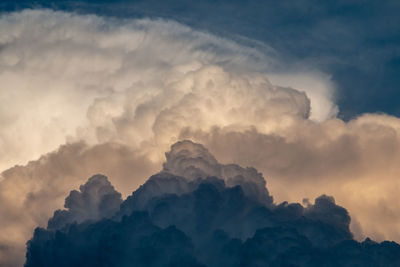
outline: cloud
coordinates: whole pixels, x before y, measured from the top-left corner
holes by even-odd
[[[194,266],[241,266],[266,265],[279,266],[293,264],[297,266],[324,265],[337,265],[344,266],[372,264],[382,264],[395,267],[398,263],[397,255],[400,251],[400,245],[393,242],[376,243],[368,239],[361,243],[354,241],[349,229],[350,217],[345,209],[335,204],[333,197],[322,195],[315,200],[315,204],[309,204],[305,207],[297,203],[273,205],[257,201],[258,193],[246,192],[242,185],[227,186],[224,179],[213,176],[214,172],[207,163],[211,161],[216,169],[223,169],[227,165],[221,165],[201,145],[188,141],[176,143],[167,155],[166,169],[151,178],[121,205],[121,210],[116,212],[114,217],[106,220],[88,221],[78,224],[65,217],[60,219],[66,223],[63,228],[36,229],[33,237],[28,243],[26,266],[52,266],[62,264],[66,266],[73,264],[95,266],[106,264],[114,266],[128,266],[133,263],[139,266],[173,266],[177,265]],[[100,180],[112,189],[105,176],[94,176],[82,187],[86,189],[97,188],[94,182]],[[181,172],[183,168],[195,168],[198,175],[193,176],[194,172],[187,172],[189,177],[175,176],[171,173]],[[175,187],[178,180],[188,190],[168,190]],[[153,192],[155,179],[164,184]],[[169,164],[170,159],[178,155],[179,164]],[[257,185],[257,181],[245,178],[246,183]],[[238,170],[245,170],[239,166],[232,164]],[[71,195],[77,191],[72,191],[66,202],[70,199]],[[162,177],[169,170],[169,176]],[[107,210],[103,215],[110,215]]]
[[[37,161],[33,161],[25,166],[17,166],[2,173],[3,179],[0,186],[1,214],[0,226],[2,230],[0,234],[0,244],[8,249],[0,251],[1,264],[8,266],[21,266],[24,260],[25,244],[36,225],[46,226],[48,218],[52,216],[52,211],[62,208],[66,192],[75,188],[77,184],[83,183],[85,178],[97,172],[101,172],[113,178],[114,183],[125,195],[130,193],[133,188],[137,188],[153,172],[160,167],[153,163],[146,157],[126,146],[119,144],[104,144],[93,146],[89,146],[83,143],[76,143],[62,146],[56,151],[43,156]],[[68,204],[72,208],[74,216],[81,216],[72,202]],[[93,202],[93,197],[89,198]]]
[[[285,87],[295,88],[299,90],[306,91],[308,97],[313,104],[310,112],[311,114],[310,118],[317,121],[323,121],[327,119],[336,117],[339,111],[337,106],[335,104],[335,86],[331,80],[331,78],[325,74],[316,72],[315,73],[310,72],[306,73],[270,73],[267,78],[274,84]]]
[[[68,197],[66,198],[64,207],[68,210],[57,210],[49,221],[48,226],[49,229],[57,229],[61,228],[67,224],[75,223],[79,223],[90,220],[94,221],[111,217],[117,212],[122,201],[121,194],[117,192],[104,175],[94,175],[85,184],[80,187],[80,192],[75,190],[71,191]]]
[[[255,168],[243,168],[234,164],[223,165],[218,163],[216,159],[212,156],[206,148],[201,145],[186,140],[175,143],[171,148],[170,152],[166,153],[166,157],[167,161],[163,164],[163,168],[162,173],[173,174],[171,175],[184,177],[187,179],[195,180],[199,178],[216,177],[223,179],[227,186],[232,187],[240,185],[249,198],[254,198],[259,202],[267,205],[271,205],[273,201],[266,187],[266,183],[261,173],[259,173]]]
[[[399,187],[397,176],[399,170],[398,163],[400,155],[399,119],[388,115],[366,114],[346,123],[338,119],[332,119],[321,123],[317,123],[305,120],[297,120],[289,127],[283,131],[276,131],[271,134],[265,134],[254,128],[239,132],[228,128],[214,128],[211,132],[193,131],[187,130],[182,132],[181,138],[188,138],[204,144],[222,162],[233,162],[246,166],[255,166],[268,178],[270,190],[277,201],[300,201],[305,197],[314,198],[323,192],[334,196],[338,203],[346,206],[352,216],[360,225],[353,225],[353,229],[359,233],[356,237],[361,238],[367,235],[379,240],[387,239],[400,240],[400,229],[394,225],[398,218],[399,210],[391,204],[399,201],[397,191]]]
[[[154,120],[160,121],[156,126],[163,123],[157,117],[173,117],[172,113],[182,109],[189,111],[182,100],[194,101],[201,97],[203,101],[202,110],[218,106],[225,106],[222,98],[228,96],[227,92],[234,87],[237,93],[225,102],[226,112],[208,123],[221,123],[227,115],[231,118],[224,123],[234,123],[233,116],[240,113],[245,105],[261,97],[254,110],[243,114],[244,118],[255,115],[259,118],[265,113],[260,106],[274,103],[287,112],[307,114],[308,110],[301,94],[296,97],[296,91],[273,89],[262,72],[267,71],[276,59],[268,54],[207,33],[199,32],[175,22],[163,20],[127,20],[107,19],[91,15],[84,16],[46,10],[28,10],[20,12],[1,15],[0,34],[0,81],[5,89],[0,92],[1,113],[0,156],[0,170],[16,164],[23,164],[57,148],[67,140],[82,138],[93,143],[117,139],[137,145],[143,142],[151,142]],[[292,100],[298,107],[270,100],[286,96],[281,94],[294,95]],[[197,124],[210,120],[210,115],[205,114],[198,118]],[[248,93],[248,98],[238,102],[237,96]],[[235,104],[228,115],[227,106]],[[218,91],[222,87],[228,87],[225,91]],[[213,102],[212,94],[219,98]],[[170,143],[161,150],[168,149]],[[314,75],[308,79],[314,80]]]
[[[29,10],[16,13],[4,14],[0,17],[0,82],[5,90],[0,90],[0,169],[6,169],[0,176],[0,227],[0,247],[0,259],[9,265],[21,263],[21,257],[6,257],[11,254],[23,256],[25,243],[36,225],[44,227],[53,210],[62,208],[64,195],[95,173],[105,173],[124,197],[143,183],[145,178],[160,171],[164,153],[171,144],[183,139],[190,139],[204,144],[224,166],[215,168],[215,161],[201,150],[190,151],[197,157],[204,157],[204,163],[189,168],[172,153],[168,162],[180,167],[167,184],[154,177],[148,183],[149,189],[178,190],[182,193],[188,192],[187,184],[174,176],[196,174],[199,166],[209,168],[207,172],[221,178],[228,186],[241,184],[245,193],[256,191],[268,202],[269,193],[261,190],[260,174],[249,168],[238,168],[228,164],[233,162],[242,166],[254,166],[267,177],[269,190],[278,202],[285,201],[298,202],[305,197],[313,199],[324,193],[335,196],[337,203],[347,207],[353,218],[352,230],[357,230],[359,240],[365,234],[378,240],[389,239],[400,240],[399,211],[392,203],[398,203],[399,118],[381,114],[365,114],[348,122],[335,118],[334,87],[327,74],[305,70],[282,72],[274,69],[278,57],[243,45],[166,20],[125,20],[42,10]],[[255,181],[258,185],[246,187],[241,177]],[[231,181],[233,174],[241,174]],[[345,222],[340,215],[337,222]],[[8,168],[18,163],[25,165]]]
[[[0,18],[0,81],[5,90],[0,90],[0,120],[2,127],[0,134],[0,170],[5,169],[0,178],[0,197],[2,201],[0,224],[3,228],[0,243],[6,246],[16,248],[21,253],[25,241],[35,225],[43,225],[53,210],[62,207],[62,196],[82,182],[82,178],[98,172],[109,174],[117,188],[124,194],[134,186],[138,186],[151,173],[157,171],[163,160],[163,152],[174,142],[178,141],[181,130],[188,127],[207,131],[215,125],[245,127],[255,124],[264,125],[267,132],[282,126],[274,122],[276,117],[289,121],[294,117],[308,118],[313,105],[304,92],[272,85],[265,74],[274,62],[273,57],[254,48],[245,47],[234,42],[192,29],[172,21],[143,19],[135,20],[108,19],[90,15],[86,16],[47,10],[26,10],[18,13],[4,13]],[[9,168],[16,164],[26,165]]]

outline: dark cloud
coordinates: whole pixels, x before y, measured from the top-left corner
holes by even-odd
[[[229,164],[225,165],[218,163],[216,159],[209,152],[204,146],[188,141],[181,141],[172,145],[170,152],[166,153],[166,157],[167,161],[163,164],[163,172],[177,176],[181,176],[187,179],[194,180],[199,178],[216,177],[222,178],[225,182],[227,186],[232,187],[239,185],[241,186],[247,196],[267,205],[271,204],[273,200],[266,188],[266,183],[261,173],[259,173],[255,168],[243,168],[235,164]]]
[[[80,191],[75,190],[71,191],[65,201],[65,205],[66,210],[57,210],[52,218],[48,221],[48,229],[57,229],[61,228],[67,224],[76,223],[80,223],[89,220],[97,221],[98,220],[111,217],[117,212],[122,201],[121,194],[117,192],[104,175],[95,175],[88,180],[87,183],[80,187]]]
[[[304,197],[315,198],[323,192],[334,196],[338,204],[346,206],[353,218],[351,226],[357,240],[361,240],[367,235],[379,241],[387,239],[398,241],[400,237],[396,222],[398,218],[398,212],[395,205],[389,203],[397,203],[398,189],[398,164],[400,148],[397,130],[400,126],[391,123],[393,117],[367,114],[348,123],[335,119],[318,125],[307,122],[298,124],[290,129],[285,137],[274,134],[267,134],[261,133],[254,129],[238,132],[225,128],[216,127],[207,133],[199,131],[182,131],[181,138],[194,140],[203,144],[222,162],[234,162],[243,166],[254,166],[268,178],[268,188],[276,201],[301,201]]]
[[[39,228],[35,230],[35,241],[30,242],[26,266],[132,266],[132,263],[136,266],[200,266],[193,257],[194,248],[190,240],[184,233],[173,226],[163,229],[154,225],[147,214],[138,212],[123,218],[119,223],[107,220],[89,225],[73,225],[64,232],[50,232]]]
[[[306,207],[296,203],[266,204],[260,201],[250,193],[246,193],[241,184],[228,186],[224,177],[207,176],[211,163],[218,168],[224,168],[202,146],[188,141],[183,141],[173,146],[171,152],[167,153],[167,161],[162,172],[152,177],[126,200],[112,218],[84,221],[77,223],[68,219],[63,227],[56,229],[37,228],[32,239],[28,243],[26,266],[132,266],[219,266],[398,266],[399,260],[400,246],[393,242],[376,243],[368,239],[360,243],[353,240],[349,229],[350,217],[345,209],[335,204],[334,198],[324,195],[317,198],[314,204],[308,203]],[[82,187],[79,201],[86,192],[97,192],[99,182],[113,195],[117,195],[104,176],[94,176]],[[189,177],[178,176],[172,173],[182,170],[182,161],[185,168],[197,167],[197,172],[189,172]],[[171,164],[171,157],[178,157],[180,164]],[[245,178],[247,183],[258,185],[250,179]],[[109,216],[109,211],[97,218]],[[72,193],[67,199],[71,200]]]

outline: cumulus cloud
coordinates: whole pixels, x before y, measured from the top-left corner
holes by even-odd
[[[243,184],[227,187],[225,178],[214,176],[216,168],[222,169],[227,166],[219,164],[201,145],[188,141],[183,141],[173,146],[167,157],[168,168],[150,179],[121,205],[121,210],[116,212],[113,218],[106,220],[100,218],[110,215],[109,211],[102,212],[98,221],[87,221],[82,224],[71,223],[68,217],[58,218],[66,223],[63,228],[37,228],[32,239],[28,243],[26,266],[82,265],[95,266],[128,266],[132,264],[139,266],[256,266],[263,265],[274,266],[293,265],[300,266],[321,265],[328,266],[332,265],[349,266],[371,264],[383,264],[387,266],[395,266],[399,264],[397,256],[400,251],[400,245],[388,242],[378,244],[368,239],[361,243],[354,241],[349,229],[350,217],[345,209],[335,204],[333,197],[322,195],[306,207],[296,203],[290,204],[286,202],[278,205],[266,204],[257,200],[258,195],[251,192],[246,193]],[[104,176],[94,176],[81,189],[99,188],[94,182],[99,181],[116,194]],[[188,177],[171,175],[182,171],[182,167],[197,170],[187,172]],[[158,180],[164,184],[155,191],[154,180]],[[178,156],[179,164],[169,164],[173,156]],[[247,183],[257,186],[257,181],[245,178]],[[239,166],[232,164],[236,170],[244,170]],[[213,163],[213,170],[205,158]],[[168,170],[170,176],[162,176]],[[182,186],[176,187],[177,179]],[[76,191],[72,191],[66,202]]]
[[[166,153],[166,157],[167,161],[163,164],[163,172],[178,176],[185,177],[186,179],[195,180],[199,178],[216,177],[223,179],[226,185],[232,187],[239,185],[241,186],[247,196],[256,200],[264,204],[269,205],[273,202],[272,198],[267,190],[265,180],[262,175],[255,168],[243,168],[238,165],[233,164],[223,165],[217,162],[217,161],[204,146],[186,140],[173,144],[170,152]]]
[[[329,118],[334,118],[338,113],[338,108],[335,104],[335,86],[328,75],[314,71],[309,72],[279,73],[271,73],[267,76],[271,83],[281,86],[295,88],[306,92],[312,104],[313,102],[310,119],[317,121],[323,121]]]
[[[183,131],[181,137],[188,138],[204,143],[221,162],[234,162],[244,165],[257,167],[269,180],[269,188],[277,201],[300,201],[305,197],[314,198],[323,192],[334,196],[340,204],[345,205],[354,219],[352,229],[358,233],[358,238],[368,235],[380,240],[386,239],[399,240],[400,236],[400,229],[396,226],[398,219],[399,210],[389,203],[396,203],[400,200],[397,193],[399,183],[397,178],[400,147],[399,132],[399,118],[383,115],[366,114],[346,123],[338,119],[332,119],[321,123],[299,120],[292,124],[287,130],[272,134],[265,134],[253,128],[240,132],[222,128],[214,128],[211,132],[191,131]]]
[[[245,193],[257,191],[269,203],[269,193],[260,189],[263,185],[262,176],[251,168],[238,168],[227,163],[238,163],[243,166],[254,166],[268,178],[268,187],[277,202],[285,201],[298,202],[305,197],[312,199],[323,193],[334,195],[337,202],[347,207],[353,218],[351,227],[359,239],[368,234],[379,240],[388,239],[400,240],[399,209],[391,203],[398,203],[399,118],[384,115],[366,114],[347,122],[335,118],[334,87],[328,75],[313,71],[290,71],[281,74],[273,69],[276,56],[166,20],[120,20],[44,10],[30,10],[17,13],[3,14],[0,18],[0,81],[4,90],[0,90],[0,170],[38,158],[24,166],[18,166],[2,171],[0,185],[0,227],[0,262],[10,265],[21,263],[25,242],[36,225],[44,227],[53,210],[62,208],[64,196],[94,173],[105,173],[124,197],[143,183],[145,178],[160,170],[164,153],[170,145],[182,139],[191,139],[204,144],[216,157],[211,157],[201,149],[192,151],[191,158],[202,157],[204,162],[192,165],[192,160],[180,160],[180,153],[186,154],[184,146],[176,145],[176,154],[171,153],[163,171],[147,182],[149,189],[188,192],[188,184],[175,177],[184,176],[195,179],[206,174],[220,177],[228,187],[240,184]],[[243,179],[256,182],[246,187]],[[207,167],[207,172],[199,173],[199,167]],[[162,181],[156,177],[170,178],[171,182]]]
[[[267,54],[209,34],[195,31],[190,28],[174,22],[162,20],[119,20],[44,10],[28,10],[16,13],[3,14],[0,19],[0,81],[4,90],[0,91],[0,119],[2,126],[0,133],[0,169],[6,169],[15,164],[25,164],[30,160],[39,159],[23,167],[17,166],[1,173],[0,195],[2,202],[0,223],[3,227],[0,243],[21,249],[33,226],[44,224],[53,209],[61,208],[63,195],[82,182],[82,178],[98,172],[115,173],[113,182],[123,194],[127,194],[124,188],[134,185],[138,186],[147,175],[158,170],[163,158],[163,153],[173,142],[177,141],[181,130],[188,127],[207,131],[215,125],[242,127],[259,124],[267,131],[287,125],[275,122],[275,118],[290,122],[292,117],[308,118],[313,105],[304,92],[272,85],[265,75],[275,59]],[[40,156],[56,149],[65,143],[59,150],[48,155]],[[130,171],[130,175],[119,175]],[[1,258],[7,261],[5,253]]]
[[[187,117],[194,113],[199,114],[193,123],[224,124],[236,123],[241,119],[250,119],[254,123],[260,121],[263,115],[273,115],[271,107],[267,113],[265,106],[276,105],[285,112],[308,115],[308,108],[303,95],[293,90],[274,89],[265,77],[258,73],[267,71],[276,59],[264,53],[206,33],[198,32],[175,22],[162,20],[125,20],[105,19],[94,16],[82,16],[66,13],[41,10],[28,10],[17,13],[3,14],[0,19],[0,81],[4,89],[0,93],[1,108],[0,117],[2,128],[0,135],[0,169],[27,162],[55,149],[70,137],[95,142],[116,139],[138,145],[142,142],[149,142],[157,129],[165,125],[164,120],[173,119],[185,125],[185,117],[178,119],[175,113],[185,111]],[[321,92],[328,88],[328,80],[321,84]],[[225,111],[218,116],[210,116],[217,111],[224,107]],[[249,103],[254,104],[254,108],[242,113]],[[189,102],[198,102],[198,106],[190,109]],[[240,72],[242,76],[231,75]],[[166,151],[169,144],[160,151]],[[293,97],[290,102],[286,95]],[[237,98],[246,95],[242,100]],[[157,140],[167,137],[160,136]]]
[[[122,201],[121,194],[117,192],[107,179],[107,177],[100,175],[95,175],[88,180],[84,185],[80,186],[80,192],[75,190],[71,191],[68,197],[66,198],[64,206],[67,210],[57,210],[49,221],[48,226],[49,229],[59,229],[68,224],[75,223],[79,223],[90,220],[94,221],[111,217],[117,212]]]

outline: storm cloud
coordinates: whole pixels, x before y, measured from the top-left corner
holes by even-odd
[[[300,202],[303,198],[318,199],[313,208],[323,205],[336,211],[336,204],[328,197],[317,198],[323,193],[335,196],[336,203],[346,207],[352,217],[351,229],[358,241],[369,235],[377,240],[400,240],[400,209],[392,203],[398,203],[400,142],[399,137],[400,121],[397,117],[381,114],[364,114],[347,122],[336,117],[338,110],[334,97],[335,87],[328,74],[305,66],[296,73],[291,69],[277,73],[276,65],[281,65],[275,51],[266,45],[250,47],[171,21],[159,19],[120,19],[45,10],[28,10],[20,12],[3,14],[0,19],[0,83],[5,90],[0,90],[0,168],[5,170],[1,173],[0,190],[0,264],[21,266],[26,243],[36,226],[44,227],[54,210],[61,209],[66,195],[95,173],[104,173],[124,198],[143,183],[145,179],[162,168],[164,154],[175,141],[189,139],[204,144],[216,158],[200,149],[190,153],[204,160],[193,165],[184,152],[171,152],[162,172],[151,178],[139,192],[149,188],[172,194],[192,194],[200,186],[194,182],[199,177],[213,176],[219,178],[210,185],[225,191],[238,184],[245,197],[268,206],[285,201]],[[84,190],[73,194],[71,200],[79,197],[76,203],[88,204],[89,210],[67,205],[68,210],[59,212],[62,220],[97,220],[101,198],[93,202],[90,193]],[[348,233],[348,222],[341,209],[341,229]],[[268,178],[268,192],[260,173],[245,166],[254,166]],[[309,208],[288,205],[304,215]],[[320,219],[319,212],[310,210],[315,219]],[[114,193],[115,206],[119,199]],[[173,235],[181,235],[172,229]],[[90,217],[82,216],[89,211]],[[148,202],[144,197],[142,206]]]
[[[164,166],[169,166],[151,178],[128,198],[111,219],[85,222],[73,221],[66,217],[65,224],[59,227],[37,228],[32,239],[28,242],[27,261],[25,266],[129,266],[133,264],[140,266],[248,266],[315,266],[336,266],[373,265],[397,266],[399,264],[397,256],[400,251],[400,245],[393,242],[376,243],[368,239],[361,243],[353,240],[349,229],[350,217],[345,209],[335,204],[334,198],[323,195],[317,198],[314,204],[308,203],[306,207],[296,203],[267,204],[257,201],[258,195],[245,190],[243,185],[250,185],[268,194],[267,187],[258,185],[254,180],[242,176],[242,182],[229,186],[224,182],[240,175],[244,169],[237,165],[229,165],[238,172],[230,172],[223,178],[214,176],[216,168],[223,169],[227,166],[217,163],[205,148],[190,141],[183,141],[173,146]],[[107,183],[106,177],[97,175],[92,177],[81,189],[91,191],[99,189],[97,183]],[[172,173],[181,172],[182,168],[196,170],[189,172],[190,177],[177,176]],[[175,165],[171,155],[179,155],[179,163]],[[72,195],[76,191],[72,191],[66,202],[67,207]],[[61,214],[56,212],[50,222]],[[210,162],[215,168],[210,170]],[[109,215],[108,211],[103,215]]]

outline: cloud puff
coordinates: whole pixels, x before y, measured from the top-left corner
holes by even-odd
[[[122,201],[121,194],[117,192],[104,175],[95,175],[88,180],[85,184],[80,187],[80,192],[75,190],[71,191],[68,197],[66,198],[64,207],[68,210],[57,210],[49,221],[48,224],[48,229],[57,229],[61,228],[67,224],[76,223],[80,223],[89,220],[95,221],[100,219],[112,217],[117,212]]]
[[[202,146],[185,140],[173,146],[172,151],[167,154],[170,161],[172,155],[179,155],[180,160],[187,167],[196,166],[198,179],[193,179],[193,172],[188,172],[189,178],[170,174],[183,169],[179,164],[164,164],[169,166],[170,176],[151,178],[125,201],[112,219],[105,220],[100,218],[110,214],[104,211],[97,222],[87,221],[81,224],[71,223],[70,218],[63,217],[66,226],[57,230],[37,228],[32,239],[28,243],[26,266],[82,265],[89,266],[128,266],[134,263],[139,266],[174,266],[178,265],[193,266],[248,266],[269,265],[273,266],[292,265],[300,266],[321,265],[330,265],[349,266],[371,264],[382,264],[395,267],[398,263],[397,255],[400,251],[400,245],[388,242],[379,244],[369,240],[359,243],[353,240],[349,229],[350,217],[345,209],[336,205],[333,198],[324,195],[319,197],[305,208],[300,203],[273,205],[257,201],[257,195],[245,192],[241,185],[230,187],[225,185],[224,179],[207,175],[211,168],[205,164],[205,158],[213,162],[215,167],[223,168]],[[107,184],[107,188],[112,188],[104,176],[94,176],[82,188],[89,190],[98,188],[94,181],[100,181]],[[167,189],[175,187],[178,179],[181,185],[186,184],[186,191]],[[157,179],[165,185],[154,191],[154,179]],[[247,183],[256,185],[257,181],[244,178]],[[72,191],[66,202],[71,198]],[[242,168],[235,165],[237,170]]]
[[[199,178],[216,177],[223,179],[226,185],[232,187],[240,185],[248,197],[253,198],[258,201],[265,204],[272,204],[272,198],[267,190],[265,181],[261,173],[257,172],[257,170],[253,168],[243,168],[235,164],[221,165],[202,145],[186,140],[173,144],[170,152],[166,153],[166,157],[167,161],[163,164],[163,172],[169,173],[176,176],[181,176],[187,179],[195,180]]]

